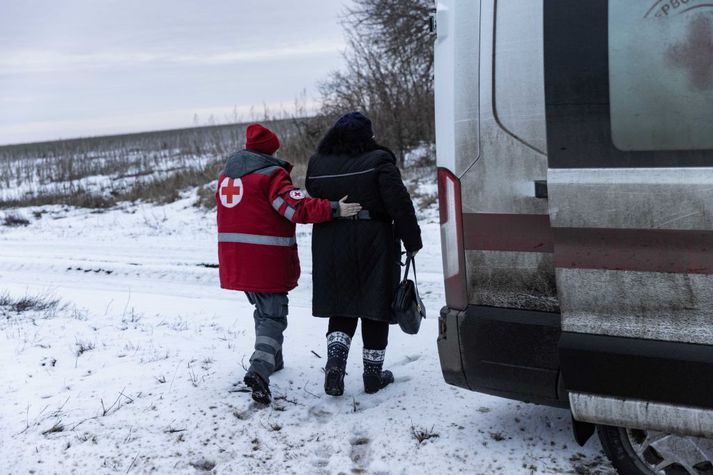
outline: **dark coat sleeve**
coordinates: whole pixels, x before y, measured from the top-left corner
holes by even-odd
[[[421,232],[410,196],[403,182],[399,171],[395,164],[389,162],[378,165],[378,183],[380,194],[387,212],[394,220],[397,236],[402,240],[407,251],[412,252],[417,251],[422,248]]]

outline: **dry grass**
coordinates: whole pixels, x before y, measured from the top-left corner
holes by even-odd
[[[41,433],[42,435],[46,435],[54,433],[63,432],[65,429],[64,425],[63,425],[61,420],[59,420],[54,423],[51,427]]]
[[[180,168],[192,165],[197,157],[219,156],[240,147],[243,141],[246,124],[225,125],[133,134],[88,138],[0,147],[0,175],[5,186],[9,187],[32,181],[40,185],[75,182],[83,178],[95,176],[110,176],[118,178],[137,178],[153,171],[176,167]]]
[[[3,223],[6,226],[13,227],[22,226],[26,226],[30,224],[29,220],[19,214],[15,213],[7,213],[4,218]]]
[[[202,186],[197,189],[197,199],[194,205],[199,208],[208,209],[212,209],[216,207],[215,194],[217,185],[217,181],[214,181]]]
[[[434,431],[433,426],[430,430],[425,428],[417,427],[412,424],[411,429],[412,436],[418,441],[419,445],[420,444],[430,439],[434,438],[438,438],[440,435]]]
[[[0,192],[0,209],[7,209],[58,204],[91,209],[108,209],[123,201],[141,201],[157,203],[169,203],[178,199],[184,191],[199,187],[199,198],[197,206],[214,207],[211,183],[216,179],[227,156],[243,147],[246,124],[224,125],[175,130],[0,147],[0,188],[11,190],[18,187],[24,191],[13,194]],[[283,145],[280,156],[294,163],[297,170],[303,170],[319,136],[314,120],[294,116],[290,117],[266,118],[263,122],[280,136]]]
[[[219,172],[223,165],[221,160],[214,160],[210,164],[203,168],[182,170],[162,177],[143,182],[138,182],[126,192],[120,193],[114,198],[116,202],[125,201],[135,202],[136,201],[144,201],[162,204],[173,202],[179,199],[181,192],[194,188],[202,186],[214,180],[218,176]]]
[[[60,300],[46,295],[34,296],[26,296],[18,298],[11,297],[7,294],[0,294],[0,311],[5,310],[17,314],[30,311],[41,312],[50,312],[55,310],[59,307]]]
[[[17,208],[31,206],[37,206],[54,205],[58,204],[83,208],[96,209],[105,209],[110,208],[116,204],[116,200],[111,198],[91,193],[81,188],[77,188],[64,191],[46,191],[18,198],[4,200],[0,200],[0,209]]]
[[[75,354],[77,358],[87,352],[95,349],[95,344],[87,341],[82,341],[78,340],[74,343],[76,347]]]

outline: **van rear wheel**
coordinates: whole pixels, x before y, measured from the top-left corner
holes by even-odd
[[[604,450],[610,460],[620,475],[650,475],[654,474],[671,475],[706,475],[713,474],[713,439],[689,437],[668,433],[609,426],[598,426],[598,435]]]

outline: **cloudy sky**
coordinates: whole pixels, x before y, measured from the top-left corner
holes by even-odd
[[[265,105],[272,111],[293,110],[294,101],[304,89],[312,106],[317,98],[316,84],[330,72],[341,67],[344,39],[339,20],[347,0],[65,0],[3,0],[0,9],[0,144],[180,127],[193,125],[196,115],[200,124],[208,123],[212,114],[217,123],[231,122],[235,116],[248,121],[252,112],[261,115]]]

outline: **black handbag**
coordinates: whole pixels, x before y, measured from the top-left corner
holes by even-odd
[[[418,293],[415,261],[413,256],[408,256],[405,265],[406,267],[403,279],[398,286],[396,292],[392,305],[392,309],[395,315],[396,321],[404,332],[408,334],[417,334],[421,324],[421,320],[426,318],[426,311]],[[408,276],[411,265],[413,265],[414,281],[409,280]]]

